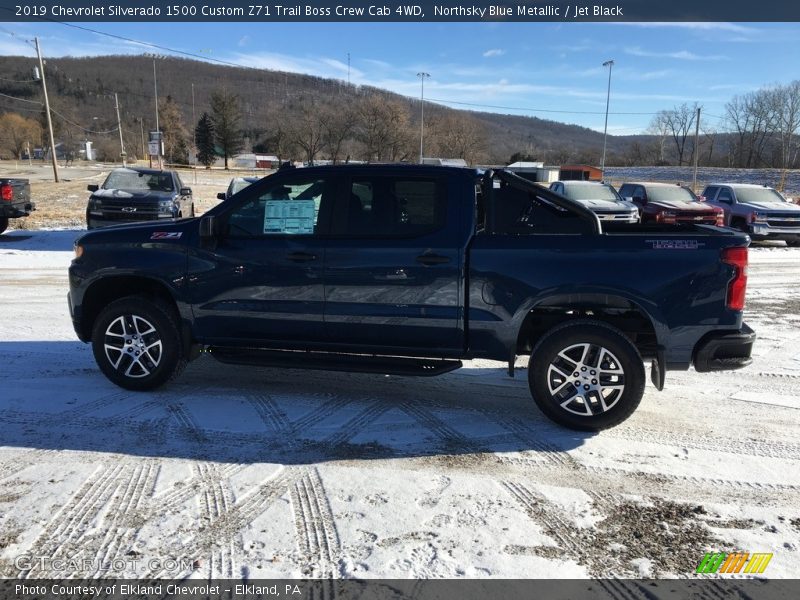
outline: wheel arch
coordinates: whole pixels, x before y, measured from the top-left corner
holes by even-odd
[[[168,286],[159,280],[150,277],[135,275],[117,275],[98,279],[87,288],[83,295],[80,310],[81,339],[87,340],[91,338],[93,326],[102,309],[110,303],[123,297],[139,295],[163,301],[174,313],[181,326],[181,336],[185,345],[191,342],[191,335],[172,292]]]
[[[610,294],[603,292],[583,292],[554,294],[532,301],[519,318],[519,324],[513,352],[517,354],[529,354],[538,341],[546,332],[563,323],[574,320],[589,319],[609,324],[623,332],[634,344],[643,356],[654,356],[663,342],[663,327],[659,326],[660,321],[637,300],[618,294]]]

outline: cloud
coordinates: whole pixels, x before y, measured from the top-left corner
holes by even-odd
[[[484,52],[483,55],[485,57],[495,57],[504,55],[507,52],[503,49],[495,48],[494,49],[490,49]]]
[[[239,39],[238,44],[236,44],[240,47],[243,47],[249,44],[250,40],[250,36],[249,35],[245,35]]]
[[[728,60],[728,57],[720,55],[700,55],[684,50],[673,52],[656,52],[644,50],[637,46],[625,48],[625,53],[634,56],[654,58],[670,58],[679,60],[698,61],[711,61]]]
[[[347,77],[348,65],[339,60],[324,56],[310,57],[299,57],[270,52],[261,52],[257,53],[237,53],[224,59],[248,67],[312,75],[320,77],[342,79]],[[350,75],[352,81],[364,79],[364,73],[358,69],[350,67]]]
[[[758,29],[728,22],[618,22],[613,25],[620,25],[644,28],[677,28],[690,30],[709,31],[720,31],[740,33],[755,33],[759,31]]]

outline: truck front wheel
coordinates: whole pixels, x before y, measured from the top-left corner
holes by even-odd
[[[109,380],[121,387],[132,390],[149,390],[159,387],[182,371],[187,362],[183,354],[177,318],[172,309],[162,301],[142,296],[128,296],[112,302],[101,311],[94,324],[92,334],[93,354],[99,367]]]
[[[530,390],[534,400],[543,413],[558,424],[575,430],[596,431],[615,426],[629,417],[639,404],[644,392],[645,374],[642,358],[634,345],[619,329],[602,322],[590,320],[576,320],[554,327],[541,338],[532,351],[528,372]]]

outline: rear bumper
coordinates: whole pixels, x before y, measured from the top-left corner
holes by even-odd
[[[694,354],[694,364],[696,372],[705,372],[740,369],[749,365],[752,361],[751,356],[752,348],[756,338],[755,332],[744,323],[739,331],[731,332],[714,332],[706,336],[697,344]]]
[[[30,212],[35,211],[35,204],[31,202],[13,204],[9,204],[0,202],[0,217],[5,218],[17,218],[29,216]]]

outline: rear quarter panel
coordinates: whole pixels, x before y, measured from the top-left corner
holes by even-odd
[[[640,233],[642,234],[494,236],[476,236],[470,248],[469,309],[470,346],[474,354],[506,361],[515,346],[521,323],[532,308],[553,296],[572,296],[577,300],[579,294],[594,294],[631,301],[650,317],[659,343],[665,350],[667,363],[676,368],[688,367],[695,343],[709,331],[723,329],[735,330],[741,328],[742,314],[725,308],[727,285],[734,275],[734,268],[720,261],[722,247],[747,244],[746,236],[722,233],[718,235],[673,235]]]

